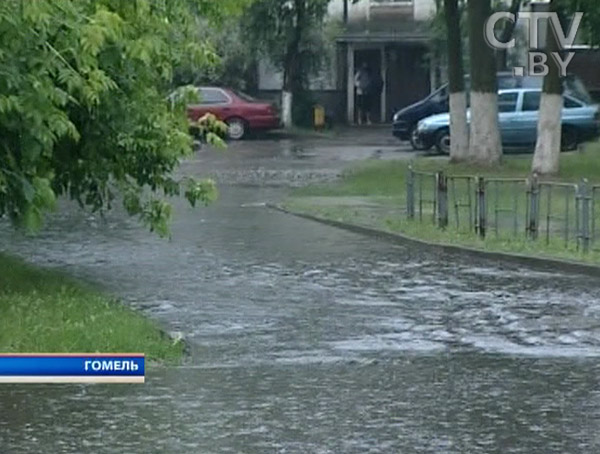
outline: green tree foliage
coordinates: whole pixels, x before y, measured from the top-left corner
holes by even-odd
[[[302,78],[309,74],[311,70],[318,66],[319,59],[321,55],[320,40],[323,36],[324,20],[330,0],[256,0],[250,5],[246,19],[248,34],[255,48],[264,53],[278,68],[288,72],[285,82],[291,86],[302,82]]]
[[[446,9],[442,3],[430,20],[430,28],[432,36],[430,58],[437,51],[442,56],[441,63],[444,63],[444,56],[447,46],[447,22]],[[467,73],[470,71],[470,62],[468,52],[469,37],[467,23],[467,0],[457,0],[460,17],[461,27],[461,39],[463,43],[463,65]],[[523,4],[523,0],[494,0],[492,3],[492,12],[505,11],[510,12],[514,14],[518,17],[520,9]],[[516,22],[501,19],[500,24],[496,30],[496,35],[500,41],[506,42],[513,38],[516,31]],[[508,56],[506,50],[496,51],[497,71],[506,71],[508,64]]]
[[[126,209],[160,234],[167,235],[171,209],[165,198],[184,193],[192,203],[210,201],[215,195],[214,182],[176,181],[171,174],[181,160],[190,154],[192,149],[184,103],[167,101],[174,70],[183,63],[199,68],[211,67],[218,58],[206,43],[193,39],[198,16],[218,21],[241,1],[235,0],[214,1],[210,0],[1,0],[0,5],[0,216],[7,216],[17,224],[33,230],[41,226],[44,212],[54,208],[57,197],[64,195],[93,210],[109,209],[120,191]],[[219,142],[216,133],[222,126],[205,118],[204,130],[208,141]]]
[[[569,13],[580,12],[584,13],[582,22],[581,35],[585,43],[594,46],[600,45],[600,10],[598,1],[594,0],[559,0],[557,7],[568,16]],[[566,20],[567,24],[570,24],[570,21]],[[568,25],[564,25],[566,30]]]
[[[193,66],[185,65],[176,69],[175,82],[177,86],[186,84],[203,85],[220,85],[244,90],[255,91],[257,83],[256,65],[257,50],[248,39],[246,35],[247,31],[243,25],[248,20],[242,14],[253,0],[229,0],[228,14],[219,16],[219,20],[209,20],[205,17],[197,17],[196,39],[211,44],[218,57],[217,64],[204,68],[200,71]]]
[[[330,0],[255,0],[248,9],[244,19],[246,24],[247,35],[251,46],[273,63],[275,67],[283,72],[283,90],[292,93],[295,99],[300,98],[307,85],[309,76],[319,70],[327,53],[323,51],[326,46],[327,38],[327,25],[325,19],[328,4]]]
[[[205,40],[213,45],[218,58],[217,64],[204,68],[202,72],[190,66],[184,66],[177,69],[175,76],[175,86],[188,84],[199,85],[219,85],[238,89],[244,91],[255,92],[258,84],[257,75],[257,50],[245,39],[244,20],[245,19],[235,16],[209,27],[203,26],[199,28],[199,39]]]

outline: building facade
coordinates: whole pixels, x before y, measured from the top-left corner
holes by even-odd
[[[354,81],[354,73],[364,62],[373,71],[380,72],[383,85],[381,95],[373,107],[372,117],[375,122],[390,122],[395,111],[424,97],[431,92],[433,68],[429,56],[429,47],[432,35],[429,20],[436,11],[436,0],[360,0],[356,3],[342,0],[331,0],[328,11],[329,19],[343,24],[342,31],[336,39],[336,55],[330,66],[311,82],[311,90],[316,101],[325,106],[327,113],[334,121],[352,123],[356,121],[356,99]],[[264,96],[275,96],[281,89],[281,75],[264,61],[259,66],[259,89]]]
[[[430,18],[435,14],[436,6],[435,0],[362,0],[355,4],[349,3],[347,20],[344,33],[337,39],[341,52],[345,54],[344,89],[346,97],[346,120],[352,124],[356,117],[354,85],[354,71],[365,63],[374,71],[380,71],[384,83],[381,96],[372,115],[381,122],[389,122],[395,111],[421,99],[431,91],[431,75],[433,71],[429,56],[429,44],[431,39]],[[330,5],[330,16],[338,18],[344,15],[344,0],[335,0]]]

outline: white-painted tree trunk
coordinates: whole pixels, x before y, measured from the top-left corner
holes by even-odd
[[[449,103],[450,109],[450,129],[451,137],[450,160],[453,162],[459,162],[467,160],[469,156],[469,129],[467,121],[467,100],[465,92],[450,93]]]
[[[553,94],[543,93],[541,98],[538,124],[537,131],[537,141],[532,166],[532,172],[544,175],[557,173],[559,169],[559,163],[561,147],[561,116],[563,105],[563,97],[559,94]]]
[[[292,125],[292,108],[293,96],[291,92],[287,91],[282,91],[282,121],[285,128],[290,128]]]
[[[470,129],[469,154],[470,160],[480,165],[489,166],[494,165],[500,162],[502,155],[502,149],[498,121],[497,94],[488,92],[471,92],[471,106]]]

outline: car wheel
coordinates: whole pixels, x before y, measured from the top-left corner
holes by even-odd
[[[417,125],[414,125],[411,129],[409,135],[410,133],[410,143],[412,147],[415,151],[423,151],[428,149],[428,148],[424,142],[420,139],[417,130]]]
[[[246,135],[247,131],[247,127],[246,123],[243,119],[239,118],[232,118],[225,120],[228,127],[228,137],[233,140],[240,140]]]
[[[439,153],[450,155],[450,130],[442,130],[437,133],[436,138],[436,147]]]
[[[561,136],[561,149],[564,151],[572,151],[577,149],[579,144],[578,134],[576,130],[572,128],[563,128]]]

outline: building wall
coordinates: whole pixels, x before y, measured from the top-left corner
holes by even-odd
[[[346,111],[345,90],[312,90],[311,97],[314,103],[324,107],[326,114],[327,124],[332,125],[341,124],[346,122]],[[260,99],[271,102],[279,106],[281,102],[281,94],[280,90],[261,90],[255,95]]]
[[[352,3],[352,0],[348,0],[348,15],[350,21],[354,21],[359,20],[366,17],[369,6],[368,0],[362,0],[355,4]],[[332,0],[328,6],[328,15],[331,19],[336,20],[343,20],[343,0]]]
[[[435,14],[436,10],[436,5],[435,0],[416,0],[414,6],[414,18],[418,21],[427,20]]]
[[[281,71],[273,65],[266,59],[259,60],[258,69],[259,90],[269,91],[274,90],[281,90],[283,85],[283,75]],[[337,74],[338,70],[335,56],[333,56],[330,63],[317,74],[311,78],[309,88],[311,90],[335,90],[340,88],[337,83],[338,79]]]
[[[348,9],[349,21],[358,21],[366,19],[373,8],[389,6],[388,11],[393,9],[394,6],[401,8],[408,6],[413,6],[413,18],[418,21],[427,20],[436,10],[435,0],[361,0],[357,3],[353,5],[352,0],[348,0]],[[329,16],[334,19],[342,20],[343,16],[343,0],[332,0],[329,5]]]
[[[388,56],[387,87],[387,121],[389,121],[394,113],[398,110],[416,102],[422,99],[431,92],[431,80],[429,76],[430,70],[426,60],[427,49],[425,47],[413,46],[390,46],[386,51]]]
[[[569,66],[568,72],[577,76],[581,79],[596,102],[600,102],[600,50],[596,49],[584,49],[577,52],[570,65]]]
[[[261,59],[258,64],[258,70],[259,90],[264,91],[281,90],[283,82],[283,76],[282,72],[277,69],[269,60],[265,59]]]

